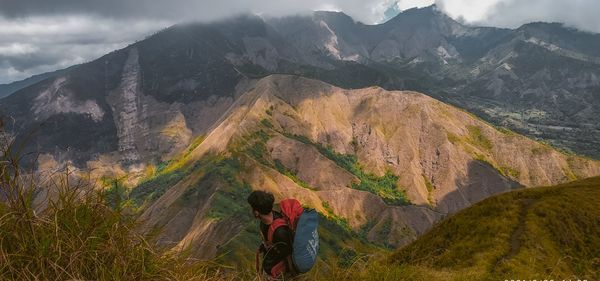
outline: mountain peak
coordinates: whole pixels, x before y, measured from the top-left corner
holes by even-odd
[[[426,7],[418,8],[417,7],[405,10],[399,13],[384,24],[390,23],[394,23],[401,22],[404,24],[409,24],[422,25],[432,21],[441,21],[445,23],[452,24],[460,24],[442,12],[438,8],[435,4]]]
[[[414,7],[400,12],[396,17],[402,15],[413,15],[430,16],[434,16],[442,14],[439,10],[435,4],[429,6],[420,8],[418,7]]]
[[[329,23],[346,24],[354,24],[355,20],[350,16],[342,12],[332,11],[315,11],[314,14],[313,14],[315,18],[321,19]]]

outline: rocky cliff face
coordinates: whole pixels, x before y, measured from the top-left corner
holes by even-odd
[[[247,212],[243,196],[231,189],[232,181],[242,183],[249,189],[260,189],[272,191],[278,199],[294,197],[331,218],[345,221],[351,230],[364,233],[369,240],[393,246],[403,245],[414,239],[441,218],[497,193],[529,186],[548,185],[600,174],[600,163],[575,156],[565,155],[545,145],[508,131],[503,132],[465,112],[416,92],[389,92],[377,87],[355,90],[346,90],[321,82],[294,76],[273,75],[254,83],[225,114],[218,125],[206,137],[178,166],[189,173],[149,206],[141,218],[149,229],[163,229],[160,241],[179,250],[191,246],[199,256],[212,256],[222,247],[227,247],[230,238],[245,231],[245,224],[252,222],[235,212]],[[228,176],[214,172],[213,167],[224,167],[221,159],[232,159],[236,164],[227,166]],[[391,179],[393,190],[384,189],[383,184],[373,184],[384,178]],[[390,201],[400,193],[406,200]],[[237,211],[225,212],[221,208],[229,208]]]

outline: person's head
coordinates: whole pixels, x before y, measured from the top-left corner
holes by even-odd
[[[263,191],[254,191],[248,196],[247,200],[252,208],[254,216],[258,218],[262,215],[268,215],[272,212],[274,201],[274,197],[271,193]]]

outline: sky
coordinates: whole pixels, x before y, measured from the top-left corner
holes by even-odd
[[[315,10],[326,10],[341,11],[364,23],[371,24],[381,23],[403,10],[435,4],[444,12],[453,18],[467,24],[514,28],[526,23],[536,21],[559,22],[586,31],[600,33],[600,0],[594,0],[218,0],[15,0],[0,0],[0,84],[21,80],[32,75],[63,68],[95,59],[111,51],[124,47],[157,31],[182,21],[211,21],[243,13],[250,13],[267,16],[280,16],[309,13]]]

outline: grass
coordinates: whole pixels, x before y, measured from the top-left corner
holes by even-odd
[[[502,175],[506,177],[511,178],[515,180],[519,180],[520,173],[518,170],[508,166],[502,166],[498,167],[495,163],[489,160],[486,156],[481,154],[475,153],[474,158],[474,160],[476,160],[489,166],[497,171]]]
[[[186,149],[181,153],[174,157],[168,161],[160,163],[156,170],[157,170],[157,174],[173,172],[174,171],[186,168],[186,167],[190,162],[190,156],[193,151],[205,140],[206,136],[200,135],[192,140]]]
[[[244,136],[239,140],[233,143],[229,144],[229,149],[232,153],[237,155],[242,154],[248,155],[256,160],[263,165],[272,166],[272,164],[269,159],[267,150],[266,143],[271,137],[266,131],[261,129],[254,132],[250,134]],[[264,120],[268,121],[269,120],[263,119]]]
[[[320,153],[337,164],[337,165],[353,174],[359,179],[359,183],[352,183],[351,187],[355,189],[367,191],[379,196],[388,204],[393,205],[409,205],[410,202],[403,190],[399,189],[397,183],[399,178],[389,170],[382,176],[377,176],[371,173],[364,171],[355,155],[338,153],[330,147],[325,147],[317,143],[313,142],[305,136],[286,134],[284,133],[285,136],[317,148]]]
[[[0,189],[2,196],[0,203],[0,280],[230,280],[234,278],[223,274],[225,268],[204,262],[189,263],[186,257],[167,254],[155,247],[135,230],[137,226],[134,216],[122,202],[123,189],[116,180],[111,191],[103,192],[97,181],[71,171],[67,165],[64,170],[42,177],[20,167],[20,145],[14,143],[0,131]]]
[[[469,134],[467,138],[467,141],[473,145],[482,148],[486,150],[491,150],[493,147],[492,143],[482,132],[480,127],[471,125],[468,125],[467,127]]]
[[[266,119],[262,119],[260,122],[261,124],[267,128],[268,128],[272,129],[273,127],[273,125],[268,119],[264,118]]]
[[[299,178],[298,177],[295,172],[292,171],[283,165],[279,159],[275,159],[274,162],[274,166],[276,170],[282,174],[283,174],[292,180],[298,185],[304,188],[305,188],[312,190],[316,190],[307,183]]]
[[[432,194],[435,188],[427,176],[423,175],[422,176],[423,178],[428,192],[428,196],[427,199],[430,205],[434,204],[433,203],[433,194]]]
[[[198,193],[206,192],[212,186],[220,186],[213,194],[214,198],[212,201],[211,207],[207,215],[210,218],[217,220],[223,220],[235,217],[245,222],[249,222],[252,219],[246,205],[246,199],[251,192],[252,188],[245,182],[240,182],[237,178],[237,174],[242,168],[237,156],[223,157],[225,156],[215,156],[205,163],[201,169],[204,175],[200,181],[193,187],[187,190],[183,197],[185,200],[192,201]]]
[[[176,170],[164,173],[160,171],[154,176],[144,181],[133,188],[126,196],[132,200],[137,206],[143,206],[147,202],[151,202],[157,199],[161,196],[171,187],[181,180],[187,175],[191,173],[191,170]]]
[[[440,223],[416,241],[394,254],[389,260],[393,265],[428,268],[432,272],[475,272],[478,280],[498,280],[519,278],[523,279],[558,279],[573,278],[596,280],[600,277],[600,202],[595,198],[600,198],[600,177],[552,187],[546,187],[515,191],[487,199],[459,213]]]
[[[519,179],[520,173],[519,171],[511,167],[507,166],[500,166],[498,169],[501,173],[503,175],[513,179]]]
[[[352,231],[346,218],[343,218],[335,214],[333,210],[327,201],[323,201],[322,204],[323,207],[327,212],[326,216],[325,214],[325,219],[334,223],[341,227],[347,232],[352,233]]]

